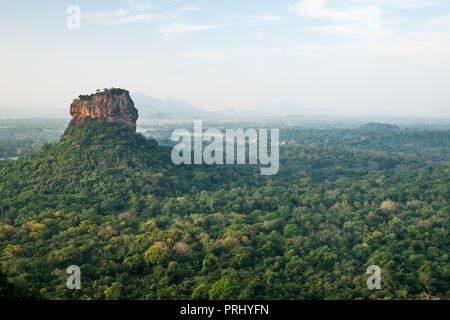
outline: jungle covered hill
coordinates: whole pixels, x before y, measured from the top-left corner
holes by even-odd
[[[37,287],[37,294],[48,299],[450,299],[449,228],[449,134],[448,130],[314,130],[285,129],[280,131],[280,172],[273,176],[261,176],[255,167],[246,165],[214,166],[174,166],[170,160],[171,148],[133,133],[123,124],[86,120],[57,143],[43,146],[37,153],[16,160],[0,161],[0,264],[7,277],[6,283],[26,292]],[[81,267],[81,290],[68,290],[66,268],[74,264]],[[366,268],[374,264],[381,268],[381,290],[368,290]]]

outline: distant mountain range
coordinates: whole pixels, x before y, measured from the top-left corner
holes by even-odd
[[[136,107],[139,111],[139,117],[142,119],[170,119],[174,120],[197,119],[232,120],[275,120],[273,119],[285,120],[294,117],[309,115],[313,115],[321,117],[325,115],[326,111],[322,110],[313,110],[305,108],[303,106],[287,101],[282,101],[261,106],[259,110],[236,111],[232,109],[227,109],[219,111],[206,111],[187,102],[171,98],[163,100],[157,99],[140,92],[134,92],[131,95]]]
[[[203,110],[183,101],[170,98],[163,100],[157,99],[140,92],[135,92],[131,94],[131,96],[137,109],[138,109],[140,118],[157,119],[182,119],[209,118],[211,117],[210,112]]]
[[[347,126],[350,123],[357,127],[364,123],[371,122],[375,123],[375,129],[380,130],[387,128],[384,126],[378,126],[377,123],[387,122],[405,125],[425,124],[429,125],[433,124],[443,125],[448,128],[449,121],[449,117],[437,118],[430,117],[428,118],[409,116],[368,115],[335,114],[336,112],[323,109],[316,109],[306,108],[298,104],[282,100],[278,102],[262,104],[258,110],[237,111],[232,109],[228,109],[219,111],[206,111],[187,102],[171,98],[163,100],[157,99],[140,92],[133,92],[131,96],[139,113],[139,119],[170,120],[190,120],[194,119],[215,120],[248,121],[261,121],[300,122],[314,124],[320,123],[335,126],[345,122]],[[370,124],[366,129],[373,129]]]
[[[298,104],[282,100],[278,102],[268,102],[262,105],[256,110],[237,111],[232,109],[228,109],[217,111],[208,111],[181,100],[170,98],[158,99],[141,92],[134,92],[130,94],[139,113],[139,119],[160,120],[191,120],[195,119],[214,120],[249,121],[268,121],[318,123],[333,125],[343,122],[353,123],[356,127],[368,122],[386,122],[404,125],[419,124],[438,124],[447,127],[450,119],[446,117],[392,116],[387,115],[337,114],[331,110],[306,108]],[[0,119],[48,118],[66,119],[70,117],[67,106],[53,107],[36,107],[30,106],[16,107],[0,106]]]
[[[131,96],[137,109],[139,110],[139,118],[143,119],[180,120],[192,119],[231,120],[245,120],[249,119],[254,120],[260,119],[260,120],[273,118],[273,114],[255,111],[245,111],[239,112],[229,109],[218,111],[208,111],[204,110],[184,101],[171,98],[161,100],[140,92],[133,92]]]

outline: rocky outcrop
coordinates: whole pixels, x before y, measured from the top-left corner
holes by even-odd
[[[136,122],[138,118],[138,112],[127,90],[111,88],[91,95],[80,95],[79,98],[73,101],[70,107],[70,113],[73,117],[64,133],[64,135],[68,134],[72,128],[80,124],[87,118],[103,120],[110,122],[117,122],[122,123],[128,126],[132,132],[136,132]]]

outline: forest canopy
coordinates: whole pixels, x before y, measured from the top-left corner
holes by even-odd
[[[160,145],[118,124],[98,121],[86,121],[58,143],[45,146],[37,153],[12,161],[0,161],[0,266],[8,275],[8,282],[19,288],[38,288],[38,295],[53,299],[450,299],[449,234],[449,131],[402,131],[285,129],[281,131],[280,170],[276,176],[262,177],[255,166],[243,165],[217,166],[173,166],[170,161],[170,147]],[[81,268],[82,286],[80,290],[68,290],[66,268],[74,264]],[[368,290],[366,268],[375,264],[381,268],[382,285],[380,290]]]

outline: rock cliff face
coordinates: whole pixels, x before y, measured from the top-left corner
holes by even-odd
[[[138,113],[130,96],[128,91],[121,89],[116,89],[112,88],[89,95],[80,95],[79,98],[73,101],[70,107],[70,113],[73,117],[64,133],[64,135],[68,134],[72,128],[82,123],[87,118],[104,120],[110,122],[119,122],[128,126],[132,132],[136,132],[136,121],[138,118]]]

